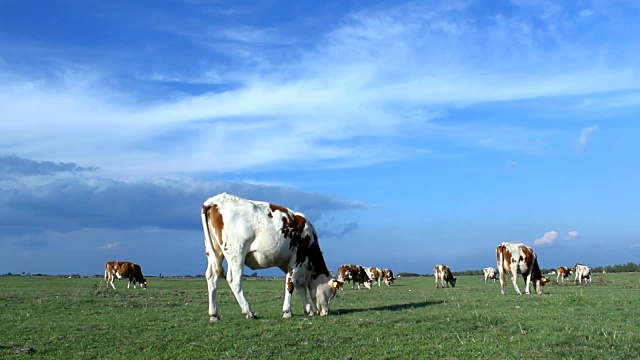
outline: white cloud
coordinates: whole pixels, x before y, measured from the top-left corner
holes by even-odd
[[[113,242],[111,243],[107,243],[106,245],[98,247],[98,250],[109,250],[117,248],[120,244],[120,242]]]
[[[574,239],[578,237],[579,233],[578,231],[569,231],[567,235],[567,236],[564,237],[565,240],[569,240]]]
[[[90,164],[100,168],[100,175],[127,180],[196,173],[288,168],[292,165],[314,167],[354,167],[411,156],[403,139],[414,134],[434,134],[433,120],[448,110],[480,103],[560,96],[597,94],[634,88],[639,84],[637,61],[620,56],[610,57],[591,43],[575,42],[571,27],[558,27],[568,18],[553,16],[538,18],[516,15],[478,22],[468,2],[442,5],[415,3],[387,8],[371,8],[353,13],[336,22],[308,46],[296,46],[285,55],[267,59],[260,68],[240,62],[225,63],[220,71],[209,65],[198,75],[178,67],[164,72],[153,70],[145,77],[165,82],[235,84],[224,91],[174,97],[163,94],[149,102],[137,101],[147,89],[130,86],[126,92],[104,89],[113,77],[106,68],[100,74],[62,70],[59,81],[0,74],[0,101],[4,117],[13,120],[0,122],[0,147],[16,155],[43,161],[56,149],[56,161]],[[440,129],[450,138],[467,145],[511,151],[527,151],[538,146],[526,127],[506,129],[496,124],[482,123],[472,132],[459,131],[455,123],[442,123]],[[279,44],[296,33],[241,25],[223,32],[189,31],[200,36],[202,57],[219,54],[221,45],[248,43],[259,47]],[[139,69],[134,69],[131,78],[141,77]],[[84,70],[92,64],[80,64]]]
[[[544,234],[541,238],[535,240],[534,243],[536,245],[546,245],[554,243],[558,236],[558,233],[555,231],[549,231]]]
[[[578,141],[577,150],[580,154],[586,151],[586,148],[589,134],[597,130],[599,126],[591,126],[582,129],[581,134]]]
[[[507,168],[510,169],[511,169],[515,168],[519,166],[519,163],[518,163],[514,161],[509,161],[507,164]]]

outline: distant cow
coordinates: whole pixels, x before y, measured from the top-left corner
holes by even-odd
[[[436,289],[440,283],[444,289],[444,287],[449,287],[449,283],[453,287],[455,287],[457,279],[453,275],[448,266],[439,264],[439,265],[434,266],[434,272]]]
[[[585,283],[583,284],[591,283],[591,270],[588,266],[581,264],[576,264],[574,268],[573,267],[575,275],[574,281],[576,284],[580,284]]]
[[[205,248],[208,264],[205,274],[208,286],[209,308],[208,312],[211,323],[219,320],[217,297],[218,279],[223,276],[222,260],[227,259],[227,271],[226,278],[233,293],[246,318],[255,318],[242,289],[242,273],[245,265],[254,270],[277,267],[286,273],[284,299],[282,311],[285,318],[291,317],[291,297],[295,287],[302,300],[304,312],[312,316],[316,311],[322,316],[329,315],[329,306],[336,293],[339,282],[331,277],[320,248],[316,231],[304,215],[284,207],[265,202],[249,200],[225,193],[206,199],[202,207],[201,218],[204,235]],[[307,299],[307,292],[310,294],[315,310]]]
[[[357,285],[359,291],[361,285],[368,289],[372,289],[372,281],[371,279],[363,267],[359,265],[347,264],[341,265],[338,269],[338,281],[347,282],[352,282],[352,289]],[[344,289],[342,286],[341,288],[343,291]]]
[[[371,280],[378,283],[378,286],[381,286],[381,281],[390,286],[394,280],[393,276],[393,272],[389,269],[385,269],[376,267],[364,267],[365,271]]]
[[[543,277],[540,268],[538,264],[537,257],[533,249],[523,244],[511,243],[504,242],[496,247],[496,252],[497,266],[499,270],[500,283],[501,287],[501,294],[505,295],[505,274],[511,273],[513,285],[518,295],[522,294],[517,284],[516,278],[518,273],[522,274],[525,281],[525,293],[530,295],[530,285],[533,279],[535,289],[538,294],[542,294],[544,285],[551,280],[547,277]]]
[[[561,279],[562,281],[562,282],[571,274],[572,270],[571,268],[559,266],[556,271],[557,273],[557,282],[559,283]]]
[[[497,270],[491,267],[488,267],[483,269],[485,284],[489,279],[493,279],[494,284],[495,283],[498,277],[498,275]]]
[[[132,283],[135,290],[137,281],[140,283],[141,288],[146,289],[147,287],[147,279],[143,277],[141,267],[137,264],[131,262],[121,261],[110,261],[105,264],[105,269],[104,278],[108,288],[109,284],[114,290],[115,288],[113,282],[114,278],[128,278],[128,283],[127,288],[129,289]]]
[[[382,269],[382,270],[384,274],[384,280],[387,285],[390,285],[394,283],[395,279],[395,277],[393,271],[390,269]]]

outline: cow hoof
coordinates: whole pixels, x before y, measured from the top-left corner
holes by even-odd
[[[252,313],[248,313],[244,315],[247,317],[245,318],[250,319],[256,319],[257,317]]]
[[[292,313],[289,311],[285,311],[287,312],[283,312],[283,318],[290,318],[292,317]]]
[[[215,315],[216,316],[210,316],[209,321],[211,323],[217,323],[219,320],[219,316]]]

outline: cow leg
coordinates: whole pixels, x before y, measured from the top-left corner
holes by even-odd
[[[292,316],[291,307],[291,301],[292,293],[294,289],[293,274],[293,270],[286,272],[285,283],[285,290],[283,308],[283,318],[289,318]]]
[[[501,293],[502,295],[506,295],[505,290],[505,283],[506,285],[505,275],[504,271],[501,271],[499,278],[500,285],[501,289]]]
[[[439,280],[437,275],[433,276],[435,277],[435,287],[438,288],[438,280]]]
[[[517,294],[521,296],[521,292],[517,284],[517,275],[518,267],[516,263],[513,263],[510,268],[511,274],[512,282]]]
[[[207,258],[208,260],[208,264],[205,275],[207,281],[209,304],[209,308],[208,313],[210,318],[210,322],[217,322],[219,319],[219,314],[217,304],[217,291],[218,281],[223,274],[222,261],[224,259],[216,254],[208,254]]]
[[[532,272],[530,268],[529,274],[527,275],[522,274],[525,281],[525,294],[530,294],[530,287],[532,278],[533,270]]]
[[[307,298],[307,288],[303,286],[300,286],[296,289],[302,301],[305,314],[312,316],[316,313],[315,312],[312,306],[309,302]]]
[[[236,299],[242,310],[242,313],[249,319],[254,318],[254,315],[250,308],[250,306],[244,295],[242,287],[242,273],[244,262],[244,258],[236,259],[236,261],[230,260],[230,258],[227,258],[228,265],[228,269],[226,278],[233,292]]]

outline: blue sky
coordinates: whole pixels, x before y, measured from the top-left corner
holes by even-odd
[[[533,245],[543,267],[570,266],[579,261],[594,266],[637,261],[640,255],[639,147],[635,142],[640,133],[640,4],[634,1],[393,1],[263,1],[249,2],[193,0],[142,1],[59,1],[1,0],[0,13],[0,273],[13,272],[98,274],[107,260],[137,261],[149,275],[203,274],[206,262],[199,219],[200,206],[207,198],[223,191],[284,205],[307,214],[319,231],[321,247],[331,270],[346,262],[428,274],[436,263],[445,263],[455,271],[495,266],[495,245],[508,240]]]

